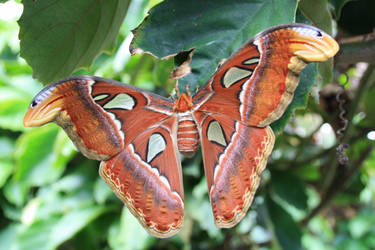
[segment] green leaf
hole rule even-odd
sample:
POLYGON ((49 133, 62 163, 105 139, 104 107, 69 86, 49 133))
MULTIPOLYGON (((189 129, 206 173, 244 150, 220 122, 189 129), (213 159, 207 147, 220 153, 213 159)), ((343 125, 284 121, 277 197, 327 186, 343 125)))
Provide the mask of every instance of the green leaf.
POLYGON ((7 137, 0 137, 0 159, 10 159, 13 153, 14 147, 14 141, 7 137))
POLYGON ((130 1, 128 0, 97 1, 93 0, 83 0, 79 1, 71 0, 58 0, 52 2, 48 0, 39 0, 37 1, 23 1, 24 7, 23 13, 19 21, 20 28, 19 39, 20 37, 21 55, 33 69, 34 77, 45 83, 50 82, 69 75, 76 69, 90 65, 97 55, 104 50, 110 49, 114 42, 124 18, 130 1))
POLYGON ((288 250, 293 249, 293 250, 302 249, 302 245, 301 240, 302 234, 300 229, 297 223, 293 219, 290 214, 287 213, 282 207, 272 200, 271 196, 266 196, 266 202, 268 213, 273 224, 273 230, 276 237, 282 249, 288 250))
POLYGON ((155 238, 150 236, 126 207, 124 207, 122 211, 121 221, 112 225, 109 232, 109 244, 113 250, 118 250, 146 249, 155 241, 155 238))
POLYGON ((375 219, 375 215, 372 210, 363 210, 357 215, 349 221, 348 227, 349 231, 353 238, 358 238, 362 237, 367 233, 368 233, 372 230, 374 230, 375 219))
MULTIPOLYGON (((299 2, 299 9, 303 14, 305 18, 307 18, 309 23, 323 30, 329 34, 332 34, 333 30, 332 29, 332 19, 331 14, 329 10, 327 0, 303 0, 299 2)), ((332 74, 333 66, 333 60, 329 59, 328 61, 322 62, 318 64, 318 69, 323 85, 331 82, 333 77, 333 72, 332 74)))
POLYGON ((15 244, 17 237, 17 235, 21 227, 19 224, 13 223, 4 228, 0 231, 0 242, 1 242, 0 246, 0 250, 9 250, 16 249, 16 244, 15 244))
POLYGON ((2 187, 5 183, 9 176, 12 174, 13 170, 13 162, 9 160, 1 160, 0 163, 0 187, 2 187))
POLYGON ((105 207, 97 206, 92 206, 90 207, 82 208, 77 210, 71 211, 62 217, 55 216, 48 219, 49 220, 44 220, 33 223, 30 227, 26 228, 18 237, 19 247, 20 250, 31 250, 35 249, 42 250, 51 250, 55 248, 65 241, 73 237, 78 232, 87 225, 106 211, 105 207))
POLYGON ((29 185, 23 182, 16 182, 13 180, 11 181, 6 183, 4 187, 4 194, 8 201, 15 205, 20 206, 25 203, 29 189, 29 185))
POLYGON ((366 250, 371 249, 367 247, 364 242, 354 239, 349 239, 351 238, 347 239, 346 239, 339 244, 336 249, 345 250, 354 250, 352 249, 359 250, 366 250))
MULTIPOLYGON (((22 214, 23 221, 28 224, 36 221, 47 220, 56 215, 63 215, 79 209, 86 208, 94 205, 94 199, 92 191, 93 189, 93 180, 89 179, 85 173, 75 173, 66 176, 55 183, 41 187, 38 191, 36 197, 28 202, 23 211, 22 214)), ((86 166, 81 166, 82 170, 86 166)))
MULTIPOLYGON (((12 76, 16 77, 23 74, 26 74, 31 76, 32 72, 32 68, 27 64, 26 63, 22 64, 15 60, 16 61, 8 61, 4 66, 6 73, 10 76, 12 76)), ((0 55, 0 60, 3 59, 2 56, 6 56, 10 57, 12 55, 2 55, 4 54, 0 55)), ((14 56, 16 60, 17 59, 19 55, 17 54, 15 54, 14 56)), ((9 59, 8 57, 7 59, 9 59)))
POLYGON ((0 127, 11 130, 16 131, 23 131, 24 129, 22 123, 24 115, 29 105, 29 101, 27 97, 25 99, 25 94, 12 87, 4 87, 0 87, 0 127))
POLYGON ((120 35, 124 35, 118 40, 123 39, 118 49, 114 55, 113 61, 111 67, 116 73, 124 72, 124 68, 130 60, 131 56, 129 52, 129 44, 132 37, 131 30, 132 29, 142 22, 142 21, 146 15, 146 13, 149 8, 149 3, 152 1, 146 0, 142 0, 140 1, 131 1, 127 14, 123 23, 120 29, 120 35))
POLYGON ((15 170, 15 180, 27 183, 32 186, 39 186, 53 181, 60 177, 65 168, 66 163, 73 155, 72 151, 73 149, 72 143, 68 140, 65 134, 58 135, 59 130, 57 126, 53 125, 49 125, 30 130, 22 135, 18 141, 15 156, 16 163, 15 170))
POLYGON ((6 137, 0 137, 0 188, 3 186, 9 177, 13 172, 14 163, 12 160, 13 153, 14 149, 14 141, 6 137))
POLYGON ((286 110, 281 118, 270 125, 276 134, 280 133, 284 128, 296 109, 304 108, 306 106, 309 93, 315 83, 315 81, 317 74, 317 67, 315 63, 307 65, 305 69, 301 72, 300 76, 300 80, 295 92, 294 97, 291 103, 286 110))
POLYGON ((185 199, 185 203, 186 207, 185 210, 189 215, 192 218, 199 223, 200 227, 206 231, 209 235, 211 237, 216 239, 216 241, 223 241, 223 235, 219 229, 215 226, 214 221, 212 209, 211 205, 206 194, 202 199, 197 198, 196 194, 192 195, 186 195, 185 199))
POLYGON ((328 9, 328 1, 326 0, 301 0, 299 3, 299 8, 305 17, 315 26, 321 29, 327 33, 332 35, 332 20, 330 12, 328 9))
POLYGON ((272 189, 273 193, 277 195, 280 198, 296 208, 302 210, 307 210, 307 196, 304 183, 300 179, 293 175, 288 172, 290 171, 281 171, 273 170, 271 173, 272 182, 271 180, 272 189))
POLYGON ((328 250, 337 250, 337 249, 331 246, 330 246, 323 241, 322 240, 321 238, 312 234, 305 234, 302 239, 303 243, 304 249, 309 250, 321 249, 328 250))
POLYGON ((25 113, 25 109, 26 111, 29 104, 24 98, 23 100, 18 100, 0 101, 1 108, 0 113, 0 127, 11 130, 16 131, 23 131, 24 129, 22 122, 25 113))
POLYGON ((333 59, 331 58, 327 60, 328 61, 318 63, 318 67, 319 75, 321 76, 322 84, 323 86, 327 84, 332 82, 333 76, 333 59))
POLYGON ((99 204, 103 204, 108 198, 109 197, 114 195, 112 190, 101 178, 97 178, 94 185, 94 197, 97 203, 98 202, 99 204))
POLYGON ((53 152, 56 158, 55 159, 53 163, 52 167, 58 168, 66 165, 71 158, 78 152, 73 143, 67 135, 62 129, 59 129, 58 132, 55 143, 54 142, 53 152))
POLYGON ((361 122, 363 124, 371 128, 375 127, 375 108, 374 110, 375 104, 375 88, 372 88, 368 90, 364 97, 364 103, 363 101, 364 106, 364 110, 366 115, 366 119, 361 122))
POLYGON ((335 17, 336 20, 339 20, 340 19, 341 11, 344 5, 350 1, 355 1, 353 0, 329 0, 329 1, 334 7, 333 13, 335 17))
POLYGON ((312 161, 311 163, 304 165, 300 166, 292 171, 292 173, 302 179, 310 181, 318 181, 321 176, 321 174, 319 170, 320 164, 320 163, 316 161, 312 161))
POLYGON ((197 85, 202 86, 214 72, 219 62, 229 56, 246 41, 260 31, 271 26, 283 23, 289 23, 294 21, 297 1, 293 0, 278 1, 236 0, 228 1, 224 0, 214 1, 202 1, 198 0, 184 1, 165 0, 151 10, 148 17, 135 31, 135 38, 132 45, 134 49, 140 49, 161 58, 172 55, 195 48, 191 65, 192 73, 179 80, 181 90, 187 83, 193 91, 197 85))
POLYGON ((14 131, 24 131, 25 129, 22 123, 24 116, 32 98, 40 89, 40 84, 32 80, 31 76, 19 76, 15 77, 5 77, 0 79, 0 85, 2 80, 5 86, 0 86, 0 122, 0 127, 14 131), (25 82, 28 82, 28 86, 29 87, 25 88, 25 82))

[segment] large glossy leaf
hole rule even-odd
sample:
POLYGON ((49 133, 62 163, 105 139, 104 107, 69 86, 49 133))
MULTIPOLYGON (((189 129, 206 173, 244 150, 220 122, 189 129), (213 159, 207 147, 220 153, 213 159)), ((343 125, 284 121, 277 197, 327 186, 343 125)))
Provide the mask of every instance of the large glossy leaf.
POLYGON ((328 8, 328 0, 301 0, 299 3, 299 8, 306 18, 315 26, 323 30, 328 34, 332 34, 332 18, 330 12, 328 8))
POLYGON ((104 204, 108 197, 113 196, 114 196, 114 194, 112 190, 103 180, 103 179, 98 177, 96 181, 95 181, 93 193, 95 199, 97 203, 102 204, 104 204))
MULTIPOLYGON (((4 195, 5 197, 9 202, 18 206, 22 206, 25 203, 29 189, 29 185, 27 183, 21 182, 17 182, 12 179, 10 180, 12 181, 7 182, 4 187, 4 195)), ((11 213, 10 217, 18 217, 18 215, 13 213, 15 211, 10 211, 11 213)))
POLYGON ((276 1, 240 0, 199 1, 201 0, 181 1, 166 0, 152 9, 149 16, 135 32, 136 39, 133 41, 132 48, 150 53, 160 58, 172 55, 195 48, 193 58, 191 63, 192 73, 179 80, 181 90, 188 82, 192 91, 196 85, 202 86, 209 78, 221 60, 229 57, 231 53, 258 32, 270 26, 294 21, 297 1, 293 0, 276 1))
POLYGON ((72 237, 84 227, 107 210, 105 207, 99 206, 93 206, 71 211, 62 217, 54 216, 48 220, 38 221, 26 228, 19 234, 18 239, 19 249, 31 250, 35 249, 42 250, 50 250, 54 249, 62 243, 72 237))
POLYGON ((271 184, 273 193, 277 195, 277 196, 296 208, 302 210, 307 210, 307 200, 306 189, 303 183, 300 179, 293 175, 288 172, 290 171, 281 171, 273 170, 271 173, 272 179, 271 184))
POLYGON ((270 196, 266 196, 266 202, 268 213, 273 224, 273 230, 278 242, 283 250, 288 250, 292 249, 295 250, 302 249, 302 245, 301 240, 302 234, 300 229, 297 223, 293 219, 290 214, 289 214, 278 204, 275 201, 274 202, 270 196))
POLYGON ((121 219, 119 222, 112 225, 109 232, 109 243, 112 249, 117 250, 148 249, 146 248, 150 247, 155 240, 155 238, 150 236, 138 222, 137 220, 125 206, 122 211, 121 219))
POLYGON ((25 112, 26 111, 30 101, 29 98, 31 99, 33 97, 25 95, 26 93, 19 90, 13 87, 9 86, 0 86, 0 127, 2 128, 9 129, 15 131, 23 131, 24 129, 22 122, 25 112))
POLYGON ((13 166, 14 164, 12 160, 12 156, 14 148, 14 141, 6 137, 0 137, 0 187, 2 187, 5 183, 9 176, 12 174, 13 170, 13 166))
MULTIPOLYGON (((244 1, 238 0, 229 2, 225 1, 205 2, 196 0, 180 3, 173 1, 165 1, 151 9, 149 16, 143 24, 139 26, 135 32, 135 38, 132 45, 132 49, 149 53, 162 58, 195 48, 191 64, 192 72, 178 81, 180 89, 185 89, 185 85, 189 84, 191 91, 198 85, 202 86, 210 77, 221 59, 228 57, 233 51, 258 32, 270 26, 294 21, 296 1, 282 1, 278 2, 266 1, 244 1), (166 8, 174 11, 165 11, 166 8)), ((272 126, 277 133, 283 129, 296 108, 301 108, 305 106, 308 94, 315 82, 317 72, 316 67, 310 65, 301 73, 301 80, 293 101, 281 119, 272 126)))
POLYGON ((215 226, 214 221, 212 210, 208 197, 207 192, 207 185, 206 178, 202 178, 199 184, 196 185, 193 190, 191 195, 185 194, 185 207, 186 215, 192 218, 199 223, 200 227, 206 231, 210 237, 214 238, 218 241, 222 240, 223 236, 220 230, 215 226))
POLYGON ((13 248, 6 249, 54 249, 65 241, 72 238, 78 232, 92 223, 93 220, 105 213, 113 210, 113 206, 105 205, 98 205, 94 202, 93 191, 93 187, 96 176, 93 168, 87 169, 85 165, 81 165, 77 170, 58 181, 52 184, 43 186, 35 193, 35 197, 29 200, 22 210, 22 215, 19 220, 23 223, 16 227, 10 227, 4 230, 0 235, 0 240, 7 236, 11 239, 9 243, 13 248))
POLYGON ((13 170, 13 162, 9 160, 1 160, 0 158, 0 187, 2 187, 3 186, 5 182, 11 174, 13 170))
MULTIPOLYGON (((309 21, 309 23, 325 31, 326 33, 331 34, 333 33, 332 24, 332 17, 329 8, 328 0, 301 0, 299 3, 299 9, 303 14, 305 18, 309 21)), ((322 77, 323 84, 326 84, 332 81, 333 76, 332 72, 333 68, 333 60, 329 59, 328 61, 322 62, 318 64, 318 68, 319 72, 322 77)))
POLYGON ((45 83, 50 82, 69 75, 76 69, 85 66, 89 66, 97 55, 104 50, 110 49, 114 42, 124 18, 130 1, 128 0, 113 0, 109 1, 103 0, 59 0, 55 1, 43 0, 34 1, 28 0, 23 2, 25 8, 19 21, 20 29, 19 37, 21 41, 21 54, 33 69, 34 77, 45 83))
POLYGON ((348 225, 348 229, 353 238, 359 238, 364 236, 372 231, 374 231, 375 218, 375 214, 373 210, 371 209, 364 209, 362 211, 349 221, 348 225))
POLYGON ((72 144, 70 140, 68 140, 67 136, 60 131, 57 126, 52 125, 42 127, 33 129, 22 135, 22 137, 18 140, 16 152, 15 156, 16 160, 15 173, 15 180, 33 186, 39 186, 50 182, 57 179, 62 173, 65 168, 66 164, 71 158, 75 152, 72 144))
POLYGON ((1 242, 0 246, 0 250, 4 250, 17 249, 16 243, 17 235, 17 234, 21 227, 20 225, 16 223, 12 223, 7 226, 0 231, 0 242, 1 242))

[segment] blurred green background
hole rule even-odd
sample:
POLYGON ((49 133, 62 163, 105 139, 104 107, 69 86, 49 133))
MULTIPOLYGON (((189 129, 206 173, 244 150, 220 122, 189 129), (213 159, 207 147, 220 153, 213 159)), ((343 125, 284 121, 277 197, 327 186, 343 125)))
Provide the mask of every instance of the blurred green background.
POLYGON ((280 1, 234 1, 229 4, 224 1, 206 2, 202 8, 197 0, 190 3, 179 1, 154 1, 150 0, 116 1, 64 1, 29 0, 21 2, 0 0, 0 249, 9 250, 28 249, 284 249, 375 249, 375 153, 373 149, 375 137, 375 41, 374 36, 360 36, 372 32, 375 26, 373 1, 326 0, 280 1), (201 86, 213 72, 218 62, 257 32, 271 25, 294 21, 310 23, 334 34, 340 42, 341 50, 335 61, 308 67, 302 75, 300 96, 295 99, 294 108, 306 105, 307 109, 292 110, 274 127, 278 133, 275 147, 252 205, 243 221, 231 229, 219 229, 214 226, 200 152, 193 159, 183 159, 185 199, 185 224, 180 233, 170 239, 159 239, 149 236, 98 175, 98 162, 86 159, 78 152, 62 130, 53 123, 39 128, 25 129, 22 124, 23 117, 33 96, 46 84, 68 75, 95 75, 121 81, 166 96, 172 91, 175 81, 169 77, 172 70, 186 54, 180 54, 176 59, 160 60, 148 54, 139 54, 131 57, 128 49, 132 39, 131 30, 136 28, 150 11, 150 16, 137 31, 137 39, 132 45, 162 57, 195 47, 191 74, 180 81, 181 90, 188 83, 201 86), (78 28, 91 27, 96 42, 83 55, 77 46, 87 33, 83 32, 71 39, 65 32, 65 27, 46 35, 39 30, 55 19, 59 21, 77 16, 83 21, 78 28), (78 10, 87 3, 102 14, 85 18, 78 10), (55 39, 71 41, 58 53, 49 47, 55 39), (348 144, 346 163, 342 154, 337 155, 337 146, 348 144), (347 130, 341 130, 346 121, 348 125, 347 130), (217 45, 208 44, 214 38, 217 45), (311 95, 305 94, 312 88, 311 95), (107 22, 106 15, 112 17, 107 22), (112 53, 99 53, 104 50, 112 53), (202 15, 205 22, 199 20, 202 15))

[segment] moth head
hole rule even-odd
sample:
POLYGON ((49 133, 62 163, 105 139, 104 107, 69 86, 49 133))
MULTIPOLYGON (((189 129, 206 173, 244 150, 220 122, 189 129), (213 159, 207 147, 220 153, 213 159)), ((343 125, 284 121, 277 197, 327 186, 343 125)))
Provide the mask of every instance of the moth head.
POLYGON ((312 27, 307 27, 301 26, 299 27, 294 27, 293 30, 294 33, 291 39, 291 43, 290 47, 294 54, 301 58, 307 62, 317 62, 324 61, 334 56, 338 52, 339 48, 338 44, 331 36, 320 30, 316 28, 312 27))
POLYGON ((59 113, 63 107, 63 96, 57 93, 55 86, 51 85, 42 90, 40 93, 35 96, 31 102, 27 111, 24 118, 23 123, 25 127, 32 127, 41 126, 47 123, 54 121, 59 113))

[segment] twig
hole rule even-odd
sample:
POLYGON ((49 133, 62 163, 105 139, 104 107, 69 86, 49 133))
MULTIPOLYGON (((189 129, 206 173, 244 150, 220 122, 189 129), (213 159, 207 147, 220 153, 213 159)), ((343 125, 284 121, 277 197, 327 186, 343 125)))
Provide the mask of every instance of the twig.
POLYGON ((362 152, 360 156, 345 173, 337 176, 334 181, 321 200, 317 207, 316 207, 301 221, 301 225, 305 225, 317 214, 328 204, 337 193, 345 189, 351 179, 360 167, 364 161, 370 154, 373 148, 373 144, 369 144, 366 149, 362 152))
POLYGON ((341 165, 345 165, 348 161, 349 159, 344 152, 348 149, 349 145, 350 144, 344 143, 342 141, 343 137, 348 125, 349 121, 345 118, 346 111, 344 107, 345 101, 346 103, 345 99, 341 98, 341 96, 344 92, 345 91, 343 87, 342 87, 340 93, 339 91, 336 95, 336 99, 339 104, 339 111, 340 109, 339 116, 340 120, 343 124, 343 126, 336 131, 338 145, 336 149, 336 153, 338 160, 338 161, 341 165))
MULTIPOLYGON (((364 95, 369 87, 375 82, 375 64, 373 65, 369 65, 362 77, 359 85, 356 91, 355 96, 349 107, 347 116, 347 120, 350 121, 347 125, 346 129, 343 133, 342 139, 342 143, 344 144, 348 143, 350 134, 353 126, 352 121, 353 118, 358 109, 361 100, 364 95)), ((323 191, 328 190, 335 176, 337 167, 340 165, 337 163, 336 156, 335 152, 331 154, 330 159, 327 164, 328 168, 325 179, 323 181, 323 191)))
POLYGON ((356 63, 361 62, 375 63, 375 31, 373 33, 356 37, 344 40, 340 42, 340 49, 339 53, 335 56, 335 64, 352 64, 356 63))

